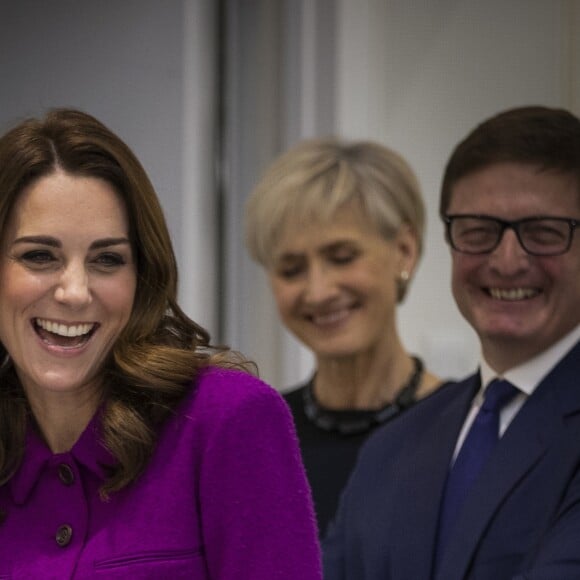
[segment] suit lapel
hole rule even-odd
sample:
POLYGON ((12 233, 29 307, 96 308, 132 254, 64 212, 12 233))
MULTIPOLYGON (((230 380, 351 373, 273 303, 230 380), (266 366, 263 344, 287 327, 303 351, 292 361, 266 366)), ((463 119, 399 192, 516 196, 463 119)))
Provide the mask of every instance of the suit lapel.
POLYGON ((449 466, 459 432, 472 399, 479 388, 479 373, 454 386, 455 392, 452 399, 442 398, 440 404, 441 410, 432 426, 424 430, 421 440, 414 444, 409 453, 413 460, 406 463, 406 470, 396 475, 402 488, 399 492, 403 498, 413 497, 413 502, 405 501, 400 502, 404 509, 397 519, 397 527, 401 530, 409 529, 409 533, 402 536, 395 549, 392 560, 394 578, 429 578, 431 574, 431 567, 438 522, 439 506, 449 466), (415 533, 418 528, 421 532, 415 533))
POLYGON ((448 548, 443 558, 438 577, 447 580, 461 579, 465 577, 480 540, 500 505, 518 483, 539 461, 557 436, 562 433, 563 415, 580 410, 580 389, 578 385, 580 368, 580 342, 572 350, 539 385, 536 391, 527 401, 509 427, 467 499, 448 542, 448 548))
POLYGON ((468 496, 447 543, 447 549, 443 557, 438 578, 449 580, 464 578, 480 540, 492 517, 502 501, 510 492, 521 478, 538 462, 546 450, 545 437, 538 435, 537 426, 549 432, 553 429, 553 414, 548 426, 546 423, 545 410, 534 404, 534 409, 527 409, 525 424, 528 428, 516 431, 510 429, 511 433, 506 433, 495 453, 491 458, 468 496))

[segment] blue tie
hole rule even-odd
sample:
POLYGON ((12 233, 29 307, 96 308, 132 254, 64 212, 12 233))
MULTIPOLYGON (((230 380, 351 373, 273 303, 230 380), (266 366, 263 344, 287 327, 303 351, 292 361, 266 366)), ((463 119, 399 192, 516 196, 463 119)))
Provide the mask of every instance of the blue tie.
POLYGON ((448 475, 441 509, 437 542, 436 562, 440 561, 447 539, 458 514, 471 487, 477 478, 499 439, 499 415, 502 408, 518 393, 518 389, 505 380, 496 379, 489 384, 486 390, 483 403, 470 429, 455 461, 448 475))

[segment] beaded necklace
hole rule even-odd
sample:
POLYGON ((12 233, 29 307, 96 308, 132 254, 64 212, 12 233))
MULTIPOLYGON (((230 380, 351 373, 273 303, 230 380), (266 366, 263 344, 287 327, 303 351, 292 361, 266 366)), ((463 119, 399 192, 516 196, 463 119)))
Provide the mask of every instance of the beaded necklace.
POLYGON ((414 369, 412 374, 393 402, 385 405, 377 410, 334 410, 323 407, 316 399, 313 391, 314 377, 303 391, 303 401, 305 413, 308 419, 318 427, 326 431, 337 431, 344 435, 352 435, 364 433, 386 422, 405 410, 416 402, 416 391, 423 375, 424 365, 418 357, 413 357, 414 369))

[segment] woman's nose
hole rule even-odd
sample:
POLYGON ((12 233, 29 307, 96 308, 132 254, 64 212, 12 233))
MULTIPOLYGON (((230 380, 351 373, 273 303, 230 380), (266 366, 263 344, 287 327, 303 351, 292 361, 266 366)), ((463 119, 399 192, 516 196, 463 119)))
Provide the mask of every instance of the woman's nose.
POLYGON ((331 274, 326 268, 320 267, 314 267, 309 270, 306 280, 305 295, 306 300, 310 303, 320 303, 328 300, 334 297, 337 293, 337 286, 333 276, 331 274))
POLYGON ((92 299, 89 283, 89 278, 84 265, 69 264, 63 272, 57 285, 55 292, 55 299, 59 302, 77 308, 82 307, 90 303, 92 299))

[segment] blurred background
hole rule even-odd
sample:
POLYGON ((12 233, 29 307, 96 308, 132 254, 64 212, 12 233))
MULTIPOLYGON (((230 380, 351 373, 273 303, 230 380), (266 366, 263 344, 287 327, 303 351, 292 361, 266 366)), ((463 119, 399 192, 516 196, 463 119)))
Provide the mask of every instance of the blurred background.
POLYGON ((445 162, 455 144, 481 120, 501 110, 530 103, 565 107, 580 115, 580 0, 289 0, 0 0, 0 132, 22 119, 57 106, 78 107, 98 117, 129 144, 145 166, 159 194, 170 227, 180 267, 180 300, 186 312, 211 331, 215 341, 228 344, 258 362, 261 376, 281 391, 307 378, 313 365, 309 354, 281 327, 263 272, 248 259, 243 243, 243 209, 245 200, 263 170, 275 156, 305 137, 336 135, 347 139, 374 139, 401 152, 414 167, 422 185, 428 213, 425 252, 410 293, 399 313, 399 327, 407 349, 420 355, 431 370, 446 377, 458 377, 473 370, 478 354, 476 338, 456 310, 450 291, 450 260, 437 213, 439 184, 445 162))

